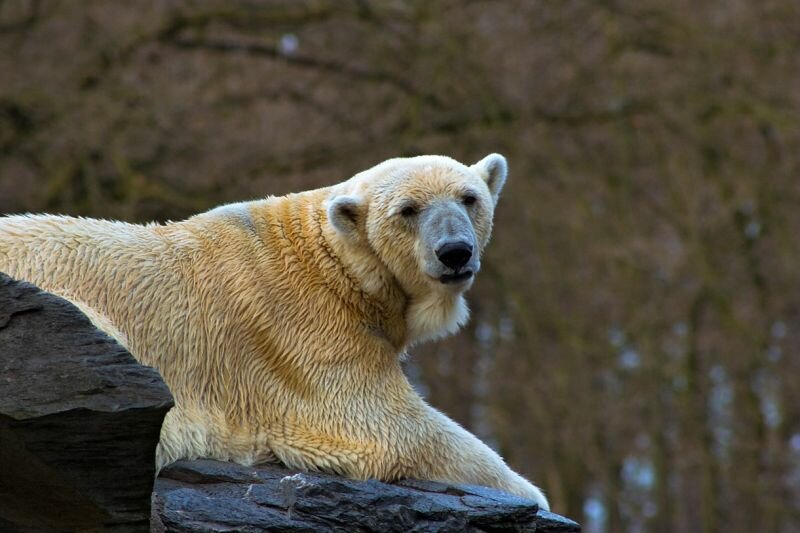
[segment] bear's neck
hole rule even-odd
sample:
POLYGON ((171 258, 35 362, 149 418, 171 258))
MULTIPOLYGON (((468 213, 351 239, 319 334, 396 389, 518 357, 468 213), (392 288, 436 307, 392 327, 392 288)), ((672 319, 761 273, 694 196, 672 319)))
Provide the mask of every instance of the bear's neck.
POLYGON ((324 202, 328 195, 326 188, 277 199, 273 215, 280 219, 284 238, 293 245, 296 254, 306 261, 313 263, 318 275, 326 279, 326 284, 349 311, 355 311, 353 318, 365 326, 369 334, 385 338, 399 354, 406 344, 407 334, 405 320, 406 296, 387 267, 378 260, 371 248, 345 242, 328 223, 324 202))

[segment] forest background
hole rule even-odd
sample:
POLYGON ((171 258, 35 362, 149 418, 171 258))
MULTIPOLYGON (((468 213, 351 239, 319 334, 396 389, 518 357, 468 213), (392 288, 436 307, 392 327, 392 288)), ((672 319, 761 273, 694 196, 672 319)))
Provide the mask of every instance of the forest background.
POLYGON ((794 0, 690 0, 200 1, 0 0, 0 213, 49 212, 140 221, 179 219, 223 203, 330 185, 390 157, 440 152, 470 164, 494 150, 508 156, 511 174, 497 211, 495 233, 471 296, 472 321, 458 336, 414 350, 406 371, 429 400, 492 445, 518 470, 545 488, 556 511, 581 520, 587 532, 796 531, 800 528, 800 111, 800 5, 794 0))

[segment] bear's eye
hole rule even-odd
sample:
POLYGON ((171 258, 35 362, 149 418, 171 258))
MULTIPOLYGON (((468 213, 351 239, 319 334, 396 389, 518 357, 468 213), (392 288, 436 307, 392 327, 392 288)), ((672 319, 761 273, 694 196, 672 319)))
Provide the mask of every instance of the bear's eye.
POLYGON ((466 194, 462 199, 463 204, 467 206, 470 206, 476 203, 477 199, 474 195, 470 194, 466 194))
POLYGON ((417 214, 418 210, 417 206, 412 204, 408 204, 403 207, 400 211, 401 216, 406 218, 411 217, 417 214))

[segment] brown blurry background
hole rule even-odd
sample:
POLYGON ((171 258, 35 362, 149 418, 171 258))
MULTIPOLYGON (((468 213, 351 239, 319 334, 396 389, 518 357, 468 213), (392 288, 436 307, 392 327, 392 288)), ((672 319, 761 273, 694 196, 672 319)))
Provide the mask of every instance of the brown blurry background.
POLYGON ((507 155, 512 173, 499 205, 494 236, 470 299, 474 318, 457 337, 415 349, 407 371, 431 401, 499 450, 515 468, 544 487, 557 511, 582 521, 589 532, 798 531, 800 519, 800 7, 796 0, 266 1, 68 1, 0 0, 0 213, 43 211, 140 221, 178 219, 221 203, 329 185, 392 156, 442 152, 470 164, 493 150, 507 155))

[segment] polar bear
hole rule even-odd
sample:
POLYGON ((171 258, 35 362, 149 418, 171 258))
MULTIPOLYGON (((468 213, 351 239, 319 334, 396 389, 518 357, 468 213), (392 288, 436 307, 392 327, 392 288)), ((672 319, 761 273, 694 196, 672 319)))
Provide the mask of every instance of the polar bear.
POLYGON ((156 460, 158 468, 178 459, 204 457, 250 464, 279 460, 290 467, 325 471, 355 478, 390 480, 413 478, 485 485, 535 500, 545 510, 549 505, 541 490, 510 469, 499 455, 466 430, 428 404, 412 389, 399 364, 409 346, 455 332, 469 318, 464 296, 479 269, 481 254, 490 238, 494 209, 508 172, 505 157, 493 153, 470 167, 442 155, 390 159, 334 186, 255 201, 225 205, 180 222, 144 225, 63 216, 31 215, 0 217, 0 270, 69 299, 143 363, 157 368, 175 397, 175 406, 165 418, 156 460))

